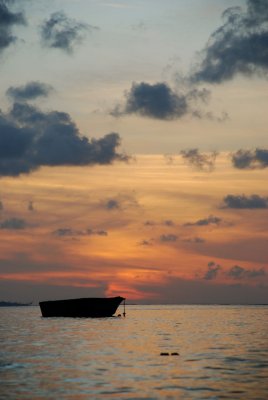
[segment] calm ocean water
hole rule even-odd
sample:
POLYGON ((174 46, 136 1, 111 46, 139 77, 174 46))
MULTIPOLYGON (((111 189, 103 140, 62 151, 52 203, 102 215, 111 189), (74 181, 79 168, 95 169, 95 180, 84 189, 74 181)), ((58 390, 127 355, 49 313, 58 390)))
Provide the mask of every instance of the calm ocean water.
POLYGON ((0 308, 0 398, 5 400, 32 399, 169 399, 268 399, 268 306, 127 306, 127 318, 92 319, 41 318, 39 307, 0 308), (161 352, 176 352, 180 355, 160 356, 161 352))

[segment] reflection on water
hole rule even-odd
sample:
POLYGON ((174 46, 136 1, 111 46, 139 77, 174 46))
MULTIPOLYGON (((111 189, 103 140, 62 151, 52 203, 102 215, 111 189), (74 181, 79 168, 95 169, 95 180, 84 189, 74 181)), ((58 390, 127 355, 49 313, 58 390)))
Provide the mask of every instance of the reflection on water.
POLYGON ((0 308, 0 399, 9 399, 116 399, 268 399, 268 306, 127 306, 127 318, 90 319, 42 318, 38 307, 0 308), (160 356, 161 352, 178 352, 179 356, 160 356))

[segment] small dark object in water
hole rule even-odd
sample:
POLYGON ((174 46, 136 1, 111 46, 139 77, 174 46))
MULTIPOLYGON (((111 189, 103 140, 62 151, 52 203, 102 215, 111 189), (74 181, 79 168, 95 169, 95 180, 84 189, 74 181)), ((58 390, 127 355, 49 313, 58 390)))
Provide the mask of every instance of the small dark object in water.
POLYGON ((171 356, 179 356, 179 353, 175 352, 173 352, 172 351, 171 356))
POLYGON ((118 297, 108 298, 89 298, 69 299, 65 300, 45 301, 39 303, 43 317, 61 317, 96 318, 100 318, 109 317, 113 316, 121 302, 126 299, 119 296, 118 297))
POLYGON ((161 351, 160 356, 169 356, 169 353, 167 352, 162 352, 161 351))

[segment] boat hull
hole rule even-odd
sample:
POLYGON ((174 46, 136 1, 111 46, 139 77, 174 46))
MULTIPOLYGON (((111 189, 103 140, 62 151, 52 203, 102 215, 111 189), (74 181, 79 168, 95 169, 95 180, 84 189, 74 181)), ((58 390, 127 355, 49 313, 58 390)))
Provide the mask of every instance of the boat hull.
POLYGON ((41 311, 43 317, 62 317, 85 318, 100 318, 109 317, 113 316, 121 302, 125 299, 119 296, 118 297, 108 298, 89 298, 69 299, 65 300, 45 301, 39 303, 41 311))

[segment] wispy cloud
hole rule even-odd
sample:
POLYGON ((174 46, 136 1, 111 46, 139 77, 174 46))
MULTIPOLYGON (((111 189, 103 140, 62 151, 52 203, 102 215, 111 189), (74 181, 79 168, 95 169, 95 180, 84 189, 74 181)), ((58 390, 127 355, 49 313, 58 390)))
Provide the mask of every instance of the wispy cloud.
POLYGON ((189 222, 184 224, 184 226, 205 226, 212 225, 217 226, 222 223, 222 219, 218 217, 211 215, 209 217, 202 219, 200 219, 194 222, 189 222))
POLYGON ((86 236, 107 236, 108 234, 108 232, 104 230, 95 230, 88 228, 84 230, 78 230, 71 228, 59 228, 51 233, 53 233, 53 235, 60 237, 67 237, 86 236))
POLYGON ((7 0, 1 0, 0 3, 0 52, 9 47, 13 43, 17 41, 17 37, 12 34, 12 28, 17 25, 25 25, 26 23, 25 17, 23 13, 15 13, 11 11, 10 6, 11 2, 7 0))
POLYGON ((7 96, 11 98, 15 101, 26 101, 33 100, 39 97, 47 97, 53 90, 52 86, 36 81, 32 81, 23 86, 14 87, 10 87, 6 92, 7 96))
POLYGON ((255 269, 246 269, 238 265, 234 265, 236 266, 231 267, 227 273, 225 274, 229 277, 233 279, 239 280, 242 279, 253 279, 261 277, 264 277, 266 274, 265 270, 263 268, 255 269))
POLYGON ((211 280, 215 279, 218 275, 219 271, 222 269, 221 265, 215 263, 215 262, 212 261, 208 263, 208 268, 205 274, 204 275, 203 279, 206 280, 211 280))
POLYGON ((209 171, 209 172, 213 170, 215 166, 216 157, 218 156, 218 152, 215 151, 210 153, 200 153, 200 151, 196 148, 192 149, 186 150, 181 150, 180 154, 185 162, 189 165, 192 166, 197 169, 203 171, 209 171))
POLYGON ((50 15, 50 18, 43 23, 41 29, 41 36, 42 42, 46 47, 55 48, 62 50, 68 53, 72 53, 76 45, 81 43, 85 38, 86 33, 100 28, 81 22, 77 21, 66 16, 64 12, 60 11, 54 13, 50 15))
POLYGON ((223 25, 218 28, 211 36, 206 46, 200 55, 201 61, 196 67, 192 75, 193 82, 204 81, 214 83, 220 83, 224 81, 232 79, 235 75, 240 74, 250 76, 254 74, 263 75, 267 76, 268 66, 267 46, 268 34, 268 13, 267 0, 247 0, 247 6, 245 10, 239 7, 233 7, 226 9, 223 15, 223 25))
POLYGON ((13 230, 20 230, 25 229, 28 225, 24 219, 13 217, 0 222, 0 229, 13 230))

